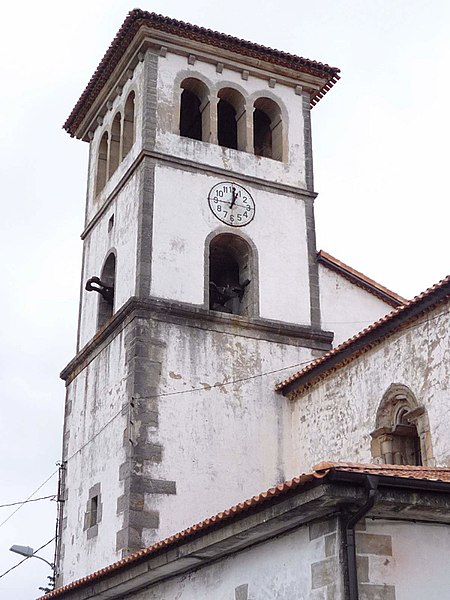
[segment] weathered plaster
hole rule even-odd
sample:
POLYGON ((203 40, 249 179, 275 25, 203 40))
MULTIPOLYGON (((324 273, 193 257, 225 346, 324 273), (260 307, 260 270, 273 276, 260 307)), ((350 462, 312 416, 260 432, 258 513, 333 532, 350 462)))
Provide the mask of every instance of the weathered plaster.
POLYGON ((296 462, 295 474, 325 458, 358 462, 372 462, 370 433, 376 428, 377 411, 385 393, 392 384, 401 384, 409 388, 417 400, 418 405, 425 408, 429 420, 434 461, 430 460, 428 464, 446 465, 450 464, 450 439, 447 426, 450 417, 449 394, 450 335, 449 330, 449 311, 447 302, 400 332, 391 336, 347 365, 330 374, 296 399, 293 404, 293 440, 296 462))

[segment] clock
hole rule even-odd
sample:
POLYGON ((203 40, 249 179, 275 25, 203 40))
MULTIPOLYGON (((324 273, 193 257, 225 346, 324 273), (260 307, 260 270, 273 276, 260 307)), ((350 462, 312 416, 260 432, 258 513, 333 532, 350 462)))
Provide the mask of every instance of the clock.
POLYGON ((218 183, 211 188, 208 197, 209 206, 214 216, 227 225, 234 227, 241 227, 249 224, 253 219, 255 215, 255 203, 251 195, 245 188, 238 184, 226 181, 218 183))

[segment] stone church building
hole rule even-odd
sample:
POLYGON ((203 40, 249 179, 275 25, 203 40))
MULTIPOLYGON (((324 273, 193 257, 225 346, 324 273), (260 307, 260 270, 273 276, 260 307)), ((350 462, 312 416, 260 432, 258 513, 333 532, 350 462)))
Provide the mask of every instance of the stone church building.
POLYGON ((90 145, 77 348, 75 357, 61 373, 66 385, 62 478, 60 482, 57 551, 57 588, 44 598, 119 598, 179 600, 345 600, 442 599, 450 597, 447 558, 450 547, 450 456, 449 341, 450 277, 409 302, 316 246, 310 111, 340 79, 337 68, 140 10, 130 12, 66 122, 66 132, 90 145))

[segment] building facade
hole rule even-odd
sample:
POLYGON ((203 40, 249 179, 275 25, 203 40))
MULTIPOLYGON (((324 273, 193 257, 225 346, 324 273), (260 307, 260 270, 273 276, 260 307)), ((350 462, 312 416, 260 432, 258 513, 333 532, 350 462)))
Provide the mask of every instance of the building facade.
MULTIPOLYGON (((395 436, 393 452, 427 457, 423 464, 434 465, 437 457, 424 417, 420 449, 412 433, 399 451, 396 431, 373 432, 396 425, 369 421, 376 399, 361 412, 357 402, 343 426, 345 407, 334 412, 332 398, 314 398, 307 406, 275 391, 276 383, 322 357, 357 332, 346 316, 351 305, 352 321, 370 322, 406 305, 402 298, 316 248, 310 110, 339 79, 339 69, 135 9, 128 16, 64 126, 69 133, 90 145, 77 353, 61 374, 67 385, 58 545, 58 586, 64 585, 153 544, 270 486, 282 483, 325 457, 370 461, 371 457, 388 462, 387 438, 395 436)), ((406 407, 401 425, 405 427, 416 402, 406 407)))

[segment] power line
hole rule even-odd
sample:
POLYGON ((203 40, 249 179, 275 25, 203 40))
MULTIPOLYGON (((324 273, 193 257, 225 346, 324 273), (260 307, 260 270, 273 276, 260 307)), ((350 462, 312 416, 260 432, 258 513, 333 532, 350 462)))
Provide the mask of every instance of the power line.
POLYGON ((52 499, 52 500, 56 498, 56 494, 55 494, 47 496, 33 499, 29 499, 24 501, 17 502, 6 504, 0 505, 0 508, 11 507, 11 506, 27 504, 27 503, 40 501, 41 500, 52 499))
POLYGON ((24 506, 24 504, 31 500, 34 495, 57 473, 58 473, 58 469, 57 468, 36 490, 12 512, 5 520, 0 523, 0 527, 1 527, 18 511, 24 506))
MULTIPOLYGON (((32 554, 32 556, 28 556, 23 559, 18 563, 0 575, 0 579, 2 578, 9 573, 33 556, 32 554)), ((47 546, 52 542, 53 542, 55 538, 53 536, 53 538, 44 544, 36 550, 33 554, 35 554, 47 546)))

